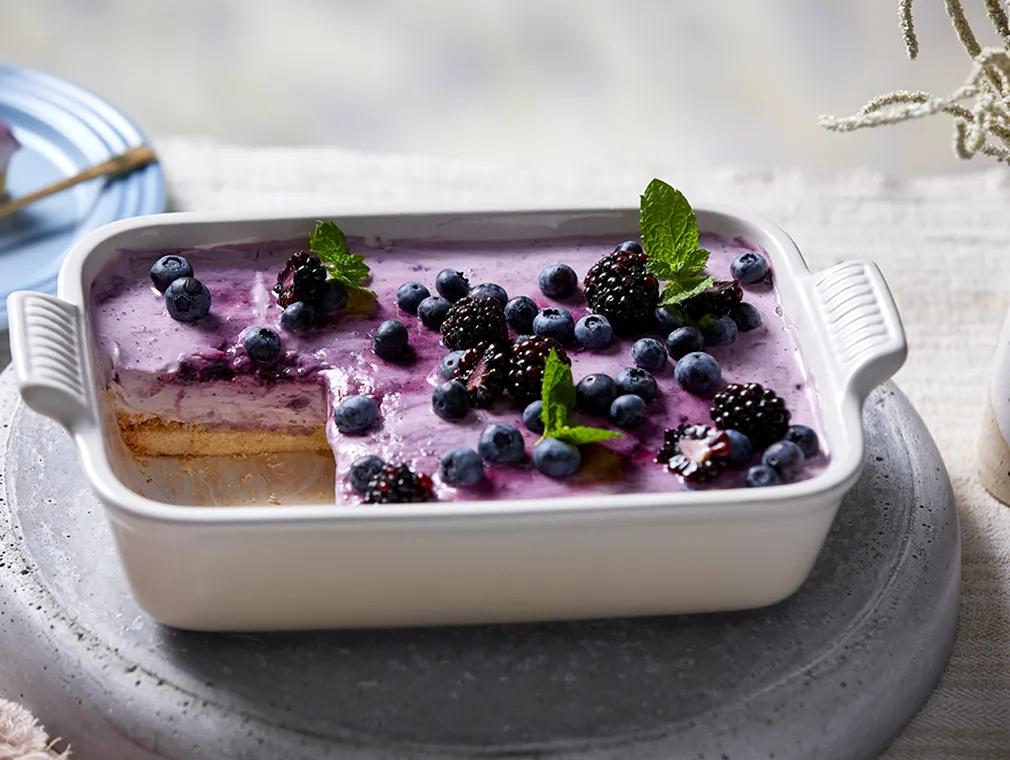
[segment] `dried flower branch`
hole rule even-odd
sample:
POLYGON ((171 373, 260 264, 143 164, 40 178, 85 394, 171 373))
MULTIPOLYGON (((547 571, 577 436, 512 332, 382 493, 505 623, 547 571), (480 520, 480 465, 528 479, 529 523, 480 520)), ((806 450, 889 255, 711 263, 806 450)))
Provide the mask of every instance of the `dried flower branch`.
MULTIPOLYGON (((946 97, 935 97, 921 91, 898 90, 875 97, 854 115, 846 117, 822 115, 818 121, 826 129, 843 132, 918 119, 938 113, 946 113, 954 118, 953 152, 960 158, 969 159, 980 153, 1010 165, 1010 23, 999 0, 985 0, 988 17, 1004 44, 1003 48, 981 48, 964 12, 961 0, 945 0, 945 9, 961 42, 972 59, 972 68, 964 84, 946 97), (962 104, 971 98, 971 104, 962 104)), ((915 33, 912 14, 912 0, 899 0, 899 21, 907 53, 914 60, 918 53, 918 41, 915 33)))

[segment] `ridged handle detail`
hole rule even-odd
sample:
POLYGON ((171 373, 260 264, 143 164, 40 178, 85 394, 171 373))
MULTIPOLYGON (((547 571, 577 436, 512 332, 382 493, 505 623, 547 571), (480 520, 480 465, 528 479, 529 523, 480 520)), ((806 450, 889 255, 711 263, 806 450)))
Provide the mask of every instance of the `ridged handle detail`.
POLYGON ((12 357, 16 378, 22 397, 31 408, 57 420, 70 430, 93 417, 87 382, 81 311, 77 306, 44 294, 23 291, 11 294, 8 300, 12 357))
POLYGON ((818 310, 824 325, 832 358, 845 386, 852 388, 861 400, 877 385, 891 376, 903 363, 907 351, 902 323, 892 296, 878 268, 870 262, 852 261, 837 265, 816 275, 814 281, 814 292, 818 310))

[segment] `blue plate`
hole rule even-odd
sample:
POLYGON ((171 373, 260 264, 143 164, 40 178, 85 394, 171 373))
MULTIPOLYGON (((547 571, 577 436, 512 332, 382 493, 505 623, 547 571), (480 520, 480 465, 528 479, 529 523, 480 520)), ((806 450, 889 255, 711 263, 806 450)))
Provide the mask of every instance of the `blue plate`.
MULTIPOLYGON (((132 121, 92 93, 41 72, 0 64, 0 120, 9 123, 22 147, 13 157, 8 171, 7 190, 14 198, 86 168, 147 140, 132 121)), ((164 211, 166 200, 164 175, 159 164, 153 164, 121 178, 93 180, 36 203, 0 222, 0 331, 7 328, 6 298, 12 291, 26 289, 54 293, 61 261, 75 240, 86 232, 121 218, 164 211)))

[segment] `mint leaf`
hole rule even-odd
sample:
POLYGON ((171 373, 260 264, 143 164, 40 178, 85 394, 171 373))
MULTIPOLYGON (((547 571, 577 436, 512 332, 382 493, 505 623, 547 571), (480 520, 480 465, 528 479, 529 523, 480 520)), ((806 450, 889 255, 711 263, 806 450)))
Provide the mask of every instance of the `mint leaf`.
POLYGON ((309 239, 310 250, 317 255, 331 278, 340 282, 351 290, 365 290, 361 285, 370 275, 370 269, 364 262, 364 256, 350 252, 345 235, 335 223, 318 221, 309 239))
POLYGON ((555 431, 553 437, 575 446, 620 438, 622 434, 612 430, 579 425, 565 426, 555 431))
POLYGON ((556 438, 575 446, 621 437, 620 433, 611 430, 587 426, 570 424, 570 414, 576 403, 575 389, 570 365, 561 361, 556 350, 551 348, 545 363, 541 398, 542 402, 541 419, 545 428, 542 438, 556 438))
POLYGON ((661 300, 662 305, 672 305, 683 301, 711 286, 713 279, 703 274, 709 258, 709 252, 699 246, 700 236, 695 215, 690 205, 682 193, 660 179, 653 179, 641 196, 640 215, 640 229, 642 241, 648 256, 648 270, 666 283, 661 300))
POLYGON ((702 274, 689 274, 671 278, 661 294, 660 299, 660 306, 674 306, 702 292, 713 285, 714 281, 713 277, 702 274))

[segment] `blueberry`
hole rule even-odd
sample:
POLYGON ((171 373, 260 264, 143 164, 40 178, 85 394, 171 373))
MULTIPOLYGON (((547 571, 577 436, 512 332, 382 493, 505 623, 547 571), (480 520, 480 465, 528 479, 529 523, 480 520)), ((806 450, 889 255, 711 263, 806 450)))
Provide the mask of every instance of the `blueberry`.
POLYGON ((417 309, 417 313, 423 325, 432 330, 439 330, 445 319, 451 306, 451 302, 441 296, 429 296, 421 301, 417 309))
POLYGON ((717 361, 709 354, 702 352, 693 352, 686 355, 677 361, 675 372, 676 379, 682 388, 695 395, 705 395, 713 391, 719 384, 721 380, 721 370, 717 361))
POLYGON ((447 380, 451 378, 453 373, 458 366, 461 358, 465 352, 462 350, 456 350, 445 355, 440 361, 438 369, 438 373, 442 379, 447 380))
POLYGON ((628 240, 621 243, 615 247, 614 252, 625 251, 629 251, 637 253, 644 253, 642 246, 636 241, 632 240, 628 240))
POLYGON ((576 407, 588 414, 600 416, 605 416, 609 413, 610 407, 617 395, 617 385, 611 377, 603 373, 595 373, 582 378, 576 386, 576 407))
POLYGON ((640 396, 646 402, 650 402, 657 396, 657 384, 652 374, 647 370, 636 367, 624 368, 618 375, 616 381, 619 394, 631 394, 640 396))
POLYGON ((534 467, 540 472, 550 477, 557 478, 569 477, 577 472, 581 465, 581 456, 577 447, 553 438, 548 438, 541 441, 534 447, 533 460, 534 467))
POLYGON ((617 397, 612 403, 609 411, 610 419, 618 426, 624 428, 637 427, 644 423, 647 416, 646 403, 640 396, 632 394, 626 394, 617 397))
POLYGON ((541 290, 545 296, 556 299, 569 297, 574 294, 578 284, 578 275, 569 265, 558 263, 547 265, 539 274, 538 283, 541 290))
POLYGON ((728 316, 720 316, 706 315, 699 320, 698 327, 703 337, 705 345, 710 347, 727 345, 731 344, 736 340, 738 330, 735 322, 728 316))
POLYGON ((607 348, 611 343, 614 336, 612 326, 605 316, 594 314, 589 314, 580 318, 574 327, 574 336, 577 343, 584 348, 592 350, 601 350, 607 348))
POLYGON ((483 461, 480 455, 472 449, 464 447, 458 447, 448 451, 441 457, 439 470, 442 480, 449 485, 458 486, 473 486, 482 481, 485 477, 483 461))
POLYGON ((373 337, 373 349, 376 355, 387 360, 394 360, 400 357, 406 352, 408 344, 408 331, 404 324, 395 320, 388 320, 381 323, 375 331, 373 337))
POLYGON ((692 326, 685 326, 676 329, 669 334, 666 340, 666 347, 669 354, 677 361, 689 353, 701 351, 704 346, 704 340, 700 331, 692 326))
POLYGON ((750 303, 743 302, 735 306, 730 315, 740 332, 747 332, 757 328, 762 324, 762 319, 757 309, 750 303))
POLYGON ((190 263, 185 257, 178 255, 166 255, 158 259, 150 268, 150 276, 155 288, 160 292, 164 293, 171 283, 180 278, 193 277, 194 271, 190 263))
POLYGON ((496 422, 488 425, 480 435, 478 446, 479 453, 486 461, 498 463, 516 463, 523 459, 525 452, 523 439, 519 431, 513 426, 496 422))
POLYGON ((784 437, 785 441, 790 441, 796 444, 801 450, 807 460, 819 454, 819 442, 817 434, 812 428, 804 425, 792 425, 788 429, 784 437))
POLYGON ((322 294, 319 299, 318 308, 322 315, 326 317, 332 317, 346 306, 348 298, 348 293, 346 287, 338 281, 330 279, 326 281, 326 284, 322 294))
POLYGON ((632 345, 632 358, 637 367, 656 372, 666 365, 667 357, 667 352, 663 344, 653 338, 641 338, 632 345))
POLYGON ((746 435, 739 431, 730 429, 725 431, 730 443, 730 452, 728 456, 728 461, 732 464, 738 466, 742 466, 746 464, 750 461, 753 451, 751 441, 746 435))
POLYGON ((732 277, 746 284, 754 284, 765 278, 769 270, 768 264, 764 257, 754 252, 745 252, 736 258, 732 263, 730 269, 732 277))
POLYGON ((542 401, 536 400, 528 404, 525 408, 522 415, 524 424, 530 431, 540 434, 544 433, 544 425, 542 419, 542 401))
POLYGON ((436 289, 439 294, 450 302, 454 302, 467 295, 470 291, 469 282, 462 272, 449 268, 440 271, 436 277, 435 284, 436 289))
POLYGON ((276 361, 281 351, 281 338, 274 330, 267 327, 254 326, 244 330, 241 337, 244 348, 251 359, 256 363, 262 365, 269 365, 276 361))
POLYGON ((348 477, 354 490, 363 494, 367 488, 370 479, 380 470, 387 464, 380 457, 373 455, 365 455, 355 460, 349 468, 348 477))
POLYGON ((655 313, 657 328, 660 334, 667 335, 677 329, 690 324, 683 313, 675 307, 665 307, 661 306, 656 308, 655 313))
POLYGON ((466 416, 469 406, 466 388, 463 383, 457 380, 448 380, 435 387, 432 394, 432 406, 435 413, 443 419, 450 420, 460 419, 466 416))
POLYGON ((409 314, 416 315, 420 303, 430 295, 429 290, 421 283, 414 281, 408 281, 399 286, 396 292, 396 302, 398 307, 409 314))
POLYGON ((378 408, 373 399, 359 395, 354 395, 345 398, 337 405, 334 411, 334 421, 339 432, 344 434, 355 435, 362 434, 377 423, 379 415, 378 408))
POLYGON ((471 289, 469 293, 470 297, 477 298, 490 297, 499 300, 503 308, 509 300, 506 290, 498 284, 492 283, 482 283, 471 289))
POLYGON ((805 458, 803 452, 797 444, 787 440, 783 440, 769 446, 762 456, 762 463, 775 471, 783 480, 789 480, 798 474, 803 465, 805 458))
POLYGON ((538 312, 539 308, 533 300, 526 296, 517 296, 508 301, 505 307, 505 315, 508 326, 520 333, 531 333, 533 329, 533 321, 538 312))
POLYGON ((307 332, 314 326, 316 317, 314 307, 308 303, 300 301, 291 304, 284 309, 281 316, 281 325, 285 330, 297 334, 302 334, 307 332))
POLYGON ((764 487, 778 484, 780 481, 779 475, 770 467, 763 465, 757 465, 749 469, 745 478, 745 485, 748 487, 764 487))
POLYGON ((175 280, 168 286, 164 293, 166 306, 171 317, 177 321, 186 322, 194 322, 204 317, 209 313, 211 304, 211 296, 207 288, 198 279, 191 277, 183 277, 175 280))
POLYGON ((540 311, 538 315, 534 318, 533 327, 534 334, 539 336, 550 337, 563 344, 571 343, 574 339, 574 319, 569 311, 560 307, 549 307, 540 311))

